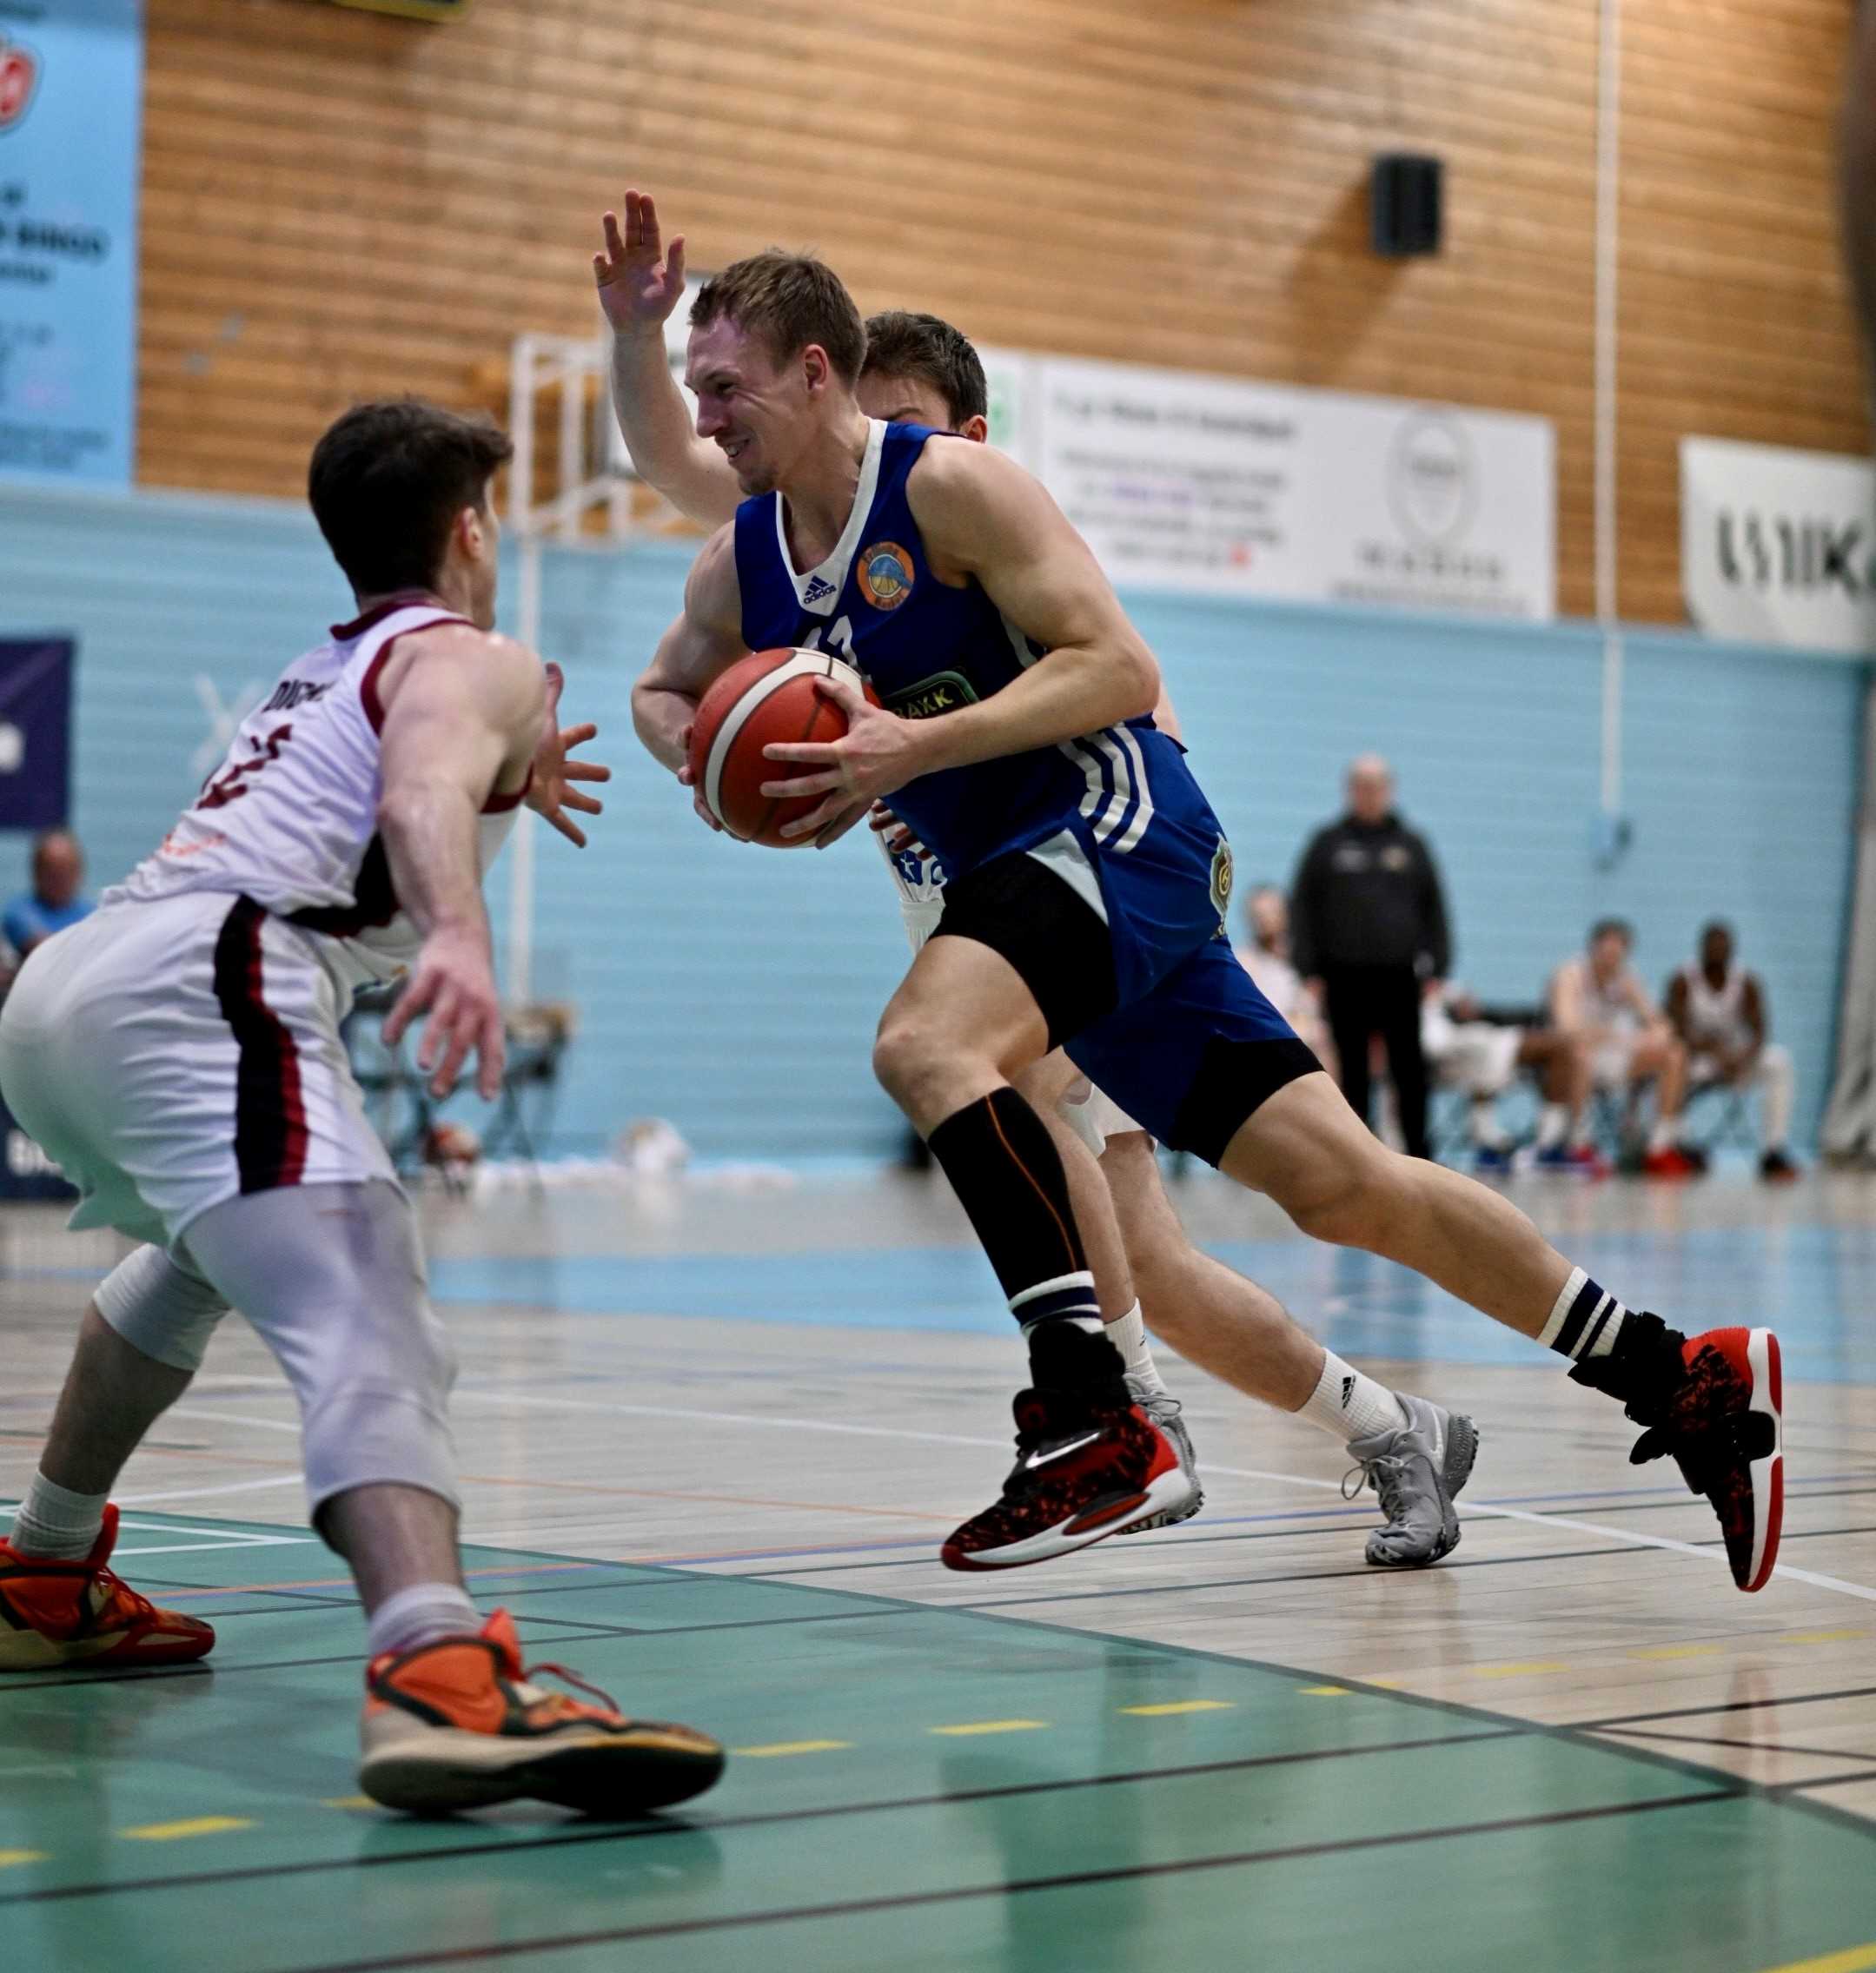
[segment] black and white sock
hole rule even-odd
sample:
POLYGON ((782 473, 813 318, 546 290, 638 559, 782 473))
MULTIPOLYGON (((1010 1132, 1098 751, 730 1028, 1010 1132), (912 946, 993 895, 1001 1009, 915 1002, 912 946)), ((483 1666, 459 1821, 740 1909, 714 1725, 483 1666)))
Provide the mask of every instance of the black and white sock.
POLYGON ((1545 1346, 1578 1362, 1614 1354, 1624 1324, 1632 1313, 1579 1268, 1573 1269, 1557 1299, 1546 1326, 1536 1339, 1545 1346))
POLYGON ((1121 1374, 1123 1360, 1104 1339, 1095 1283, 1080 1239, 1059 1155, 1046 1129, 1025 1099, 1005 1085, 949 1116, 930 1133, 929 1148, 950 1180, 998 1275, 1011 1311, 1030 1342, 1033 1365, 1043 1334, 1064 1327, 1086 1333, 1101 1347, 1047 1351, 1053 1382, 1071 1365, 1073 1382, 1094 1384, 1121 1374))

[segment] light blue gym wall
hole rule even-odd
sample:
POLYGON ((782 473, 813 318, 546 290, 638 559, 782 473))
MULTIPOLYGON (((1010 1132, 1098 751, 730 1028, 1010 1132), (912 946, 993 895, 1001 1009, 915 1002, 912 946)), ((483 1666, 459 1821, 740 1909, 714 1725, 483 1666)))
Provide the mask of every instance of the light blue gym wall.
MULTIPOLYGON (((1612 871, 1594 864, 1601 676, 1600 641, 1586 629, 1489 626, 1142 596, 1129 600, 1161 658, 1201 777, 1234 839, 1240 885, 1289 873, 1305 833, 1336 808, 1340 771, 1353 751, 1379 747, 1396 763, 1404 812, 1431 836, 1447 878, 1462 976, 1488 998, 1526 1000, 1593 917, 1613 910, 1635 921, 1642 970, 1657 985, 1714 912, 1733 918, 1800 1064, 1802 1134, 1810 1135, 1823 1096, 1849 868, 1862 668, 1647 632, 1627 641, 1625 771, 1634 846, 1612 871)), ((871 1029, 904 960, 897 910, 872 846, 857 836, 828 853, 761 851, 710 837, 629 736, 628 685, 679 600, 686 552, 653 545, 620 553, 549 553, 544 647, 569 670, 568 707, 601 722, 618 771, 609 810, 585 854, 542 835, 536 989, 578 1003, 582 1026, 561 1098, 560 1149, 597 1150, 633 1116, 665 1115, 708 1153, 795 1155, 884 1149, 898 1140, 897 1119, 867 1072, 871 1029)), ((72 630, 80 639, 75 820, 102 884, 143 854, 195 785, 189 761, 207 731, 197 676, 226 698, 264 682, 348 604, 310 522, 292 508, 162 496, 77 500, 0 493, 0 634, 72 630)), ((0 836, 0 889, 18 887, 24 845, 0 836)), ((498 931, 505 920, 505 875, 490 887, 498 931)))

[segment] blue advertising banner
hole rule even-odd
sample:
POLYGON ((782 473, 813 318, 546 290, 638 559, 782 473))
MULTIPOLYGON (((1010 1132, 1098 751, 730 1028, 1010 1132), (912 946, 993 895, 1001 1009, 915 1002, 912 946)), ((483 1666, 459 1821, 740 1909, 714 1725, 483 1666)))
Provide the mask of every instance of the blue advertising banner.
POLYGON ((135 430, 136 218, 143 42, 141 0, 0 0, 0 476, 43 484, 126 486, 131 478, 135 430))
POLYGON ((30 640, 0 641, 0 828, 36 831, 63 825, 69 819, 72 674, 76 645, 68 638, 42 638, 30 640))

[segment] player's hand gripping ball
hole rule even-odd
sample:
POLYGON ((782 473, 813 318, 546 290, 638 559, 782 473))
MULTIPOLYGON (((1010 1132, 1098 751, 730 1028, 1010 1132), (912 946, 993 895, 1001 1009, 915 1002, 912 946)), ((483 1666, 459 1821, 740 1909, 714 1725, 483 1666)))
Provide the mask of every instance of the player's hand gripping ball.
POLYGON ((741 839, 779 848, 808 847, 815 839, 812 834, 784 838, 782 827, 812 814, 823 803, 819 796, 786 800, 762 794, 762 784, 810 771, 782 767, 765 758, 763 749, 771 743, 839 741, 849 729, 844 712, 815 687, 816 678, 844 677, 877 704, 856 669, 829 652, 776 648, 751 655, 729 668, 715 681, 699 705, 689 738, 688 764, 695 791, 727 832, 741 839))

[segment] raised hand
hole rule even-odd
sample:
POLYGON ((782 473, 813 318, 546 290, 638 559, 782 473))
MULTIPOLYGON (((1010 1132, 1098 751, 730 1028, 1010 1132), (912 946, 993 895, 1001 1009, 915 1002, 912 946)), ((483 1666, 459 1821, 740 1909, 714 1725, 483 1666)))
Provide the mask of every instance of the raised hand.
POLYGON ((666 254, 653 197, 629 189, 626 194, 624 228, 611 210, 603 215, 604 251, 593 255, 593 268, 602 308, 616 334, 646 334, 660 328, 674 309, 685 287, 684 239, 674 235, 666 254))
POLYGON ((558 706, 564 686, 564 672, 556 662, 546 665, 547 698, 541 735, 536 749, 527 803, 574 845, 584 848, 588 838, 565 811, 569 809, 589 814, 602 813, 602 802, 570 786, 575 781, 605 783, 611 778, 611 768, 599 763, 570 758, 571 751, 595 738, 598 727, 589 721, 562 729, 558 723, 558 706))

